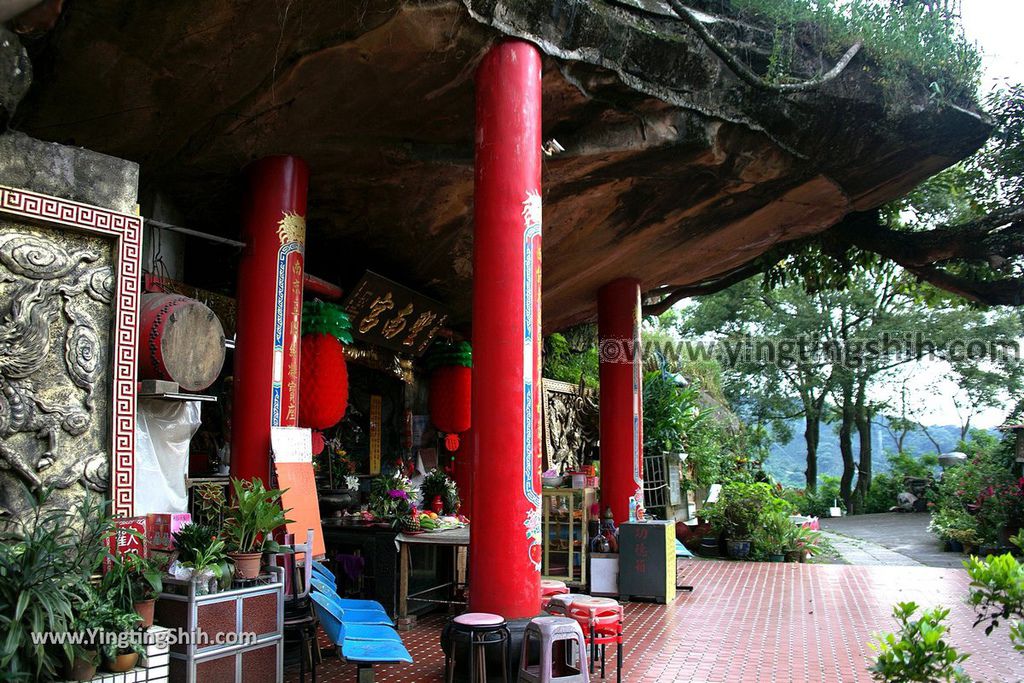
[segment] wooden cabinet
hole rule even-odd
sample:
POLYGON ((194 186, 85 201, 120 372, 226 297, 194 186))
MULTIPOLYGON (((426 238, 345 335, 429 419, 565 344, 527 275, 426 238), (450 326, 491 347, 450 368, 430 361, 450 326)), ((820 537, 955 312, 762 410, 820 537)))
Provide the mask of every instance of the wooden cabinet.
POLYGON ((542 578, 559 580, 578 586, 585 586, 587 582, 587 556, 589 549, 589 532, 591 507, 595 501, 595 488, 544 488, 542 492, 542 578))

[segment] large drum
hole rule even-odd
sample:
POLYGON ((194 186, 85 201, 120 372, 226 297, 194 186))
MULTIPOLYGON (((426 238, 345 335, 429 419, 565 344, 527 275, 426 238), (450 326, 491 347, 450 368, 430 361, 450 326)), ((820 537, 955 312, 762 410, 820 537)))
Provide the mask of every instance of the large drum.
POLYGON ((224 332, 220 321, 213 311, 197 300, 177 294, 147 293, 142 296, 140 315, 139 354, 139 378, 173 381, 186 391, 200 391, 209 387, 218 377, 225 361, 224 332))

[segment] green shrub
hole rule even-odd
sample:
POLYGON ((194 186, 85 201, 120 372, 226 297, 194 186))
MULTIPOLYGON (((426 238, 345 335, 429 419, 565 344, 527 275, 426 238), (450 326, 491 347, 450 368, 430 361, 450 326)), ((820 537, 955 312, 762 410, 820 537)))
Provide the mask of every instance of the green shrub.
POLYGON ((833 505, 837 505, 845 511, 845 505, 839 493, 840 481, 838 477, 823 476, 820 480, 817 492, 810 492, 803 489, 788 488, 783 490, 780 495, 791 505, 795 512, 805 516, 825 518, 829 517, 829 510, 833 505))
POLYGON ((987 636, 1003 621, 1009 624, 1011 642, 1018 651, 1024 653, 1024 628, 1020 620, 1024 618, 1024 568, 1010 553, 999 556, 990 556, 983 560, 976 557, 969 558, 964 564, 972 581, 970 593, 968 601, 978 615, 974 626, 987 622, 985 632, 987 636))
POLYGON ((709 521, 716 530, 725 534, 727 538, 738 540, 751 539, 755 531, 759 528, 763 517, 778 512, 788 514, 793 510, 788 502, 776 496, 774 487, 766 483, 734 482, 723 485, 718 501, 703 508, 702 516, 709 521))
POLYGON ((898 633, 879 634, 869 646, 878 654, 870 669, 874 680, 890 683, 930 683, 938 681, 952 681, 970 683, 960 664, 970 656, 960 653, 943 639, 948 629, 942 622, 949 615, 949 610, 940 608, 924 611, 916 621, 912 617, 919 607, 914 602, 898 603, 893 609, 893 615, 900 625, 898 633))

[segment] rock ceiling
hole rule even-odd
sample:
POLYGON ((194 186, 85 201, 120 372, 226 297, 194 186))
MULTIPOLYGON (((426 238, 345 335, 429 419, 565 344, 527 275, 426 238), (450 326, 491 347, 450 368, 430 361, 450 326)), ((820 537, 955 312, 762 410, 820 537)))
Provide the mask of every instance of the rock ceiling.
MULTIPOLYGON (((867 57, 858 57, 840 80, 815 93, 785 97, 755 93, 737 81, 654 0, 572 2, 559 0, 339 0, 183 0, 173 3, 98 0, 70 3, 55 30, 30 45, 36 80, 13 126, 39 138, 79 145, 141 163, 143 190, 170 198, 188 227, 236 238, 240 171, 250 160, 277 153, 299 154, 311 164, 307 260, 309 272, 349 287, 367 266, 451 305, 458 326, 468 330, 471 293, 473 76, 478 57, 502 33, 534 39, 545 51, 543 130, 566 150, 544 161, 544 328, 549 332, 594 317, 596 289, 614 277, 638 276, 646 289, 698 282, 737 267, 782 242, 824 231, 851 210, 871 209, 974 150, 988 134, 983 120, 965 111, 928 105, 927 93, 899 93, 899 105, 873 81, 867 57)), ((189 252, 190 280, 213 287, 232 285, 217 257, 189 252)), ((758 58, 756 30, 730 26, 730 40, 758 58)))

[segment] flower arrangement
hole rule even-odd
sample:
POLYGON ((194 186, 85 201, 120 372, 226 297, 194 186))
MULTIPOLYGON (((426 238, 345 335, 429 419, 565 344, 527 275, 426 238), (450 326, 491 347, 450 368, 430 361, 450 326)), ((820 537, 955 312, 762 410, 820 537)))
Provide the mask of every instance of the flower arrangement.
POLYGON ((378 519, 391 521, 395 524, 398 519, 404 516, 408 516, 413 507, 412 500, 412 494, 415 489, 409 479, 402 472, 396 472, 373 479, 371 486, 369 501, 369 511, 378 519))
POLYGON ((460 504, 457 488, 455 483, 442 469, 434 468, 427 473, 420 487, 421 498, 424 508, 431 509, 438 514, 452 515, 456 513, 460 504), (433 509, 435 501, 439 501, 441 510, 433 509))

